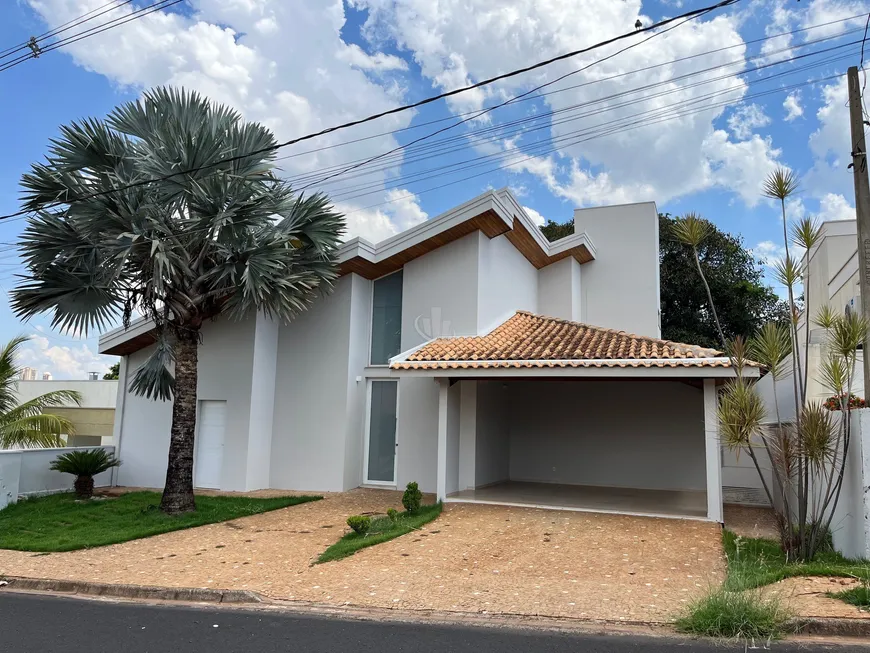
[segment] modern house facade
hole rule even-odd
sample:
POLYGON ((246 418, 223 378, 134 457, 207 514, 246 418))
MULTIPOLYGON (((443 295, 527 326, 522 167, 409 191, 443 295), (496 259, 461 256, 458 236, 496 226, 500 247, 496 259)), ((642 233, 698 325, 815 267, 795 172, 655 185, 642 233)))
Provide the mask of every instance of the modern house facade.
MULTIPOLYGON (((575 234, 550 244, 508 190, 491 191, 376 245, 357 237, 341 246, 340 275, 333 291, 288 325, 258 315, 239 322, 220 319, 204 326, 200 346, 195 486, 228 490, 279 489, 341 491, 359 486, 402 487, 411 480, 445 500, 507 503, 722 520, 722 465, 715 418, 717 385, 733 374, 726 357, 713 350, 659 340, 658 216, 653 202, 574 211, 575 234)), ((130 378, 154 345, 147 321, 102 335, 99 351, 122 356, 114 438, 122 465, 116 482, 133 486, 162 486, 165 479, 172 403, 148 400, 127 391, 130 378)))

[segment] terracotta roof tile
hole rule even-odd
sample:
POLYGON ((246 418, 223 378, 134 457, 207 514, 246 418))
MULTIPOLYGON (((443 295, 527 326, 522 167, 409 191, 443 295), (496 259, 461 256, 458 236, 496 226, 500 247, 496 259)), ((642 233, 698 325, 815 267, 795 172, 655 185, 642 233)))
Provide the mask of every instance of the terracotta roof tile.
POLYGON ((519 310, 515 315, 488 334, 482 336, 439 338, 425 345, 401 361, 392 363, 392 369, 445 369, 554 367, 730 367, 730 363, 722 352, 709 348, 641 336, 566 320, 542 316, 519 310))

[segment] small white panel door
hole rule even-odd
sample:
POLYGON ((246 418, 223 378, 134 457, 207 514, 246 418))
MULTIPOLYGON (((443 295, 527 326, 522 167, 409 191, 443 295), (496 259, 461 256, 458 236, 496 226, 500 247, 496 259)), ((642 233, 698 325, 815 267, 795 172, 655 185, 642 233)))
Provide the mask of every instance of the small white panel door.
POLYGON ((226 422, 226 401, 202 400, 200 404, 196 450, 194 482, 196 488, 220 489, 226 422))

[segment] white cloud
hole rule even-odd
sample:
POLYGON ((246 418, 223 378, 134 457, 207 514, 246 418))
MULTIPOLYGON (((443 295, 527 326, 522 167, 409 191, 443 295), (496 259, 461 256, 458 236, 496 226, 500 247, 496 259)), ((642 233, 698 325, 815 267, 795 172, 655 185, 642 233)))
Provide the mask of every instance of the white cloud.
POLYGON ((855 208, 843 195, 831 193, 826 193, 820 200, 820 209, 818 218, 824 221, 841 220, 856 220, 856 214, 855 208))
POLYGON ((534 224, 541 226, 545 225, 546 221, 543 215, 534 209, 527 206, 523 206, 523 208, 527 214, 534 224))
MULTIPOLYGON (((248 119, 260 121, 272 129, 280 141, 397 106, 403 98, 403 87, 394 77, 408 66, 401 58, 344 42, 340 34, 345 21, 343 0, 309 0, 293 3, 276 0, 199 0, 193 3, 193 15, 160 10, 63 48, 81 66, 102 75, 119 85, 142 89, 163 84, 183 86, 235 107, 248 119)), ((399 145, 396 139, 388 135, 340 147, 283 159, 278 164, 288 177, 382 153, 399 145)), ((283 157, 406 127, 414 115, 409 111, 313 140, 281 151, 283 157)), ((27 0, 50 29, 105 4, 102 0, 27 0)), ((365 177, 375 191, 395 170, 385 169, 365 177)), ((382 230, 392 230, 394 215, 404 221, 402 210, 383 213, 387 221, 382 230)), ((128 15, 135 4, 113 10, 112 17, 128 15)), ((387 198, 373 194, 368 201, 387 198)))
POLYGON ((764 112, 762 106, 754 104, 743 105, 734 110, 727 120, 728 127, 737 139, 741 140, 745 140, 751 137, 755 129, 769 125, 772 121, 764 112))
POLYGON ((853 187, 852 176, 847 168, 851 160, 851 141, 849 129, 849 118, 847 102, 848 92, 846 77, 843 77, 831 84, 823 86, 821 92, 823 103, 815 115, 820 126, 809 136, 809 146, 815 160, 813 167, 806 177, 806 186, 813 194, 820 196, 831 192, 846 195, 853 187))
POLYGON ((359 207, 353 204, 347 204, 337 203, 337 209, 345 213, 347 224, 346 239, 359 236, 373 243, 379 242, 428 219, 428 214, 420 208, 418 198, 407 190, 395 188, 386 191, 386 203, 382 206, 369 209, 359 207))
MULTIPOLYGON (((614 51, 616 47, 582 55, 531 73, 506 80, 487 91, 493 97, 510 96, 570 72, 574 76, 553 88, 584 85, 545 96, 546 109, 565 112, 560 117, 576 115, 578 103, 601 112, 580 122, 570 119, 551 125, 550 133, 561 144, 555 156, 537 156, 510 169, 535 174, 556 194, 577 203, 611 203, 638 199, 664 201, 720 185, 748 199, 747 187, 729 185, 746 182, 742 170, 768 170, 777 151, 769 141, 758 141, 745 148, 725 137, 727 156, 710 147, 722 143, 713 123, 726 109, 715 105, 725 98, 737 102, 745 95, 747 84, 741 78, 719 79, 718 71, 709 73, 710 82, 691 88, 669 83, 673 78, 712 66, 731 73, 747 49, 738 31, 739 19, 724 12, 709 19, 697 19, 581 72, 577 70, 614 51), (662 83, 670 95, 653 98, 650 93, 630 95, 639 85, 662 83), (675 115, 674 102, 694 102, 690 108, 705 110, 675 115), (649 118, 671 118, 643 127, 643 112, 649 118), (643 75, 612 76, 644 67, 643 75), (598 137, 614 124, 622 126, 619 131, 598 137), (578 130, 590 130, 592 137, 577 137, 578 130), (655 68, 648 66, 671 61, 671 65, 655 68), (707 56, 691 56, 716 50, 707 56), (630 92, 615 99, 610 96, 630 92)), ((370 10, 365 32, 373 44, 390 42, 412 54, 424 76, 442 90, 486 78, 599 40, 605 36, 623 33, 640 17, 641 1, 586 0, 574 3, 528 0, 493 3, 489 0, 354 0, 356 5, 370 10)), ((461 106, 451 105, 454 111, 479 107, 486 98, 477 96, 461 106)), ((522 149, 523 139, 502 145, 522 149)), ((497 111, 492 114, 493 123, 500 119, 497 111)), ((752 178, 751 189, 760 185, 752 178)))
POLYGON ((381 71, 402 70, 407 70, 408 66, 406 61, 397 56, 378 53, 371 55, 365 52, 356 44, 349 44, 343 49, 338 51, 337 56, 340 60, 363 70, 381 71))
POLYGON ((768 240, 758 243, 752 250, 753 254, 763 263, 768 267, 772 266, 774 261, 784 258, 785 254, 785 246, 768 240))
POLYGON ((800 91, 794 91, 787 96, 783 103, 783 106, 786 111, 785 121, 792 121, 799 117, 803 116, 804 111, 801 105, 801 96, 800 91))
POLYGON ((86 380, 89 372, 95 372, 101 377, 116 359, 100 355, 90 349, 87 343, 75 344, 59 344, 50 340, 44 329, 39 329, 40 333, 32 334, 31 338, 20 349, 18 364, 22 366, 27 366, 37 369, 40 375, 44 372, 50 372, 54 379, 63 379, 86 380))
POLYGON ((778 35, 763 42, 761 48, 761 54, 766 55, 763 61, 767 62, 782 61, 792 55, 787 51, 783 52, 782 50, 791 46, 794 35, 786 33, 792 30, 797 19, 798 13, 786 7, 787 0, 775 0, 772 9, 766 4, 763 10, 771 17, 765 28, 765 35, 769 37, 773 35, 778 35))

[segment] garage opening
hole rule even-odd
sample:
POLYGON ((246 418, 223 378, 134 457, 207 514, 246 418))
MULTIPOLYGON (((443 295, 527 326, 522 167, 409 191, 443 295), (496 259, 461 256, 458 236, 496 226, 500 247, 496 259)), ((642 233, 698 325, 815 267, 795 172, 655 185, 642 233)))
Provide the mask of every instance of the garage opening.
POLYGON ((458 438, 459 475, 448 475, 447 500, 703 519, 708 517, 704 387, 702 380, 534 379, 460 381, 461 428, 448 429, 448 438, 458 438))

